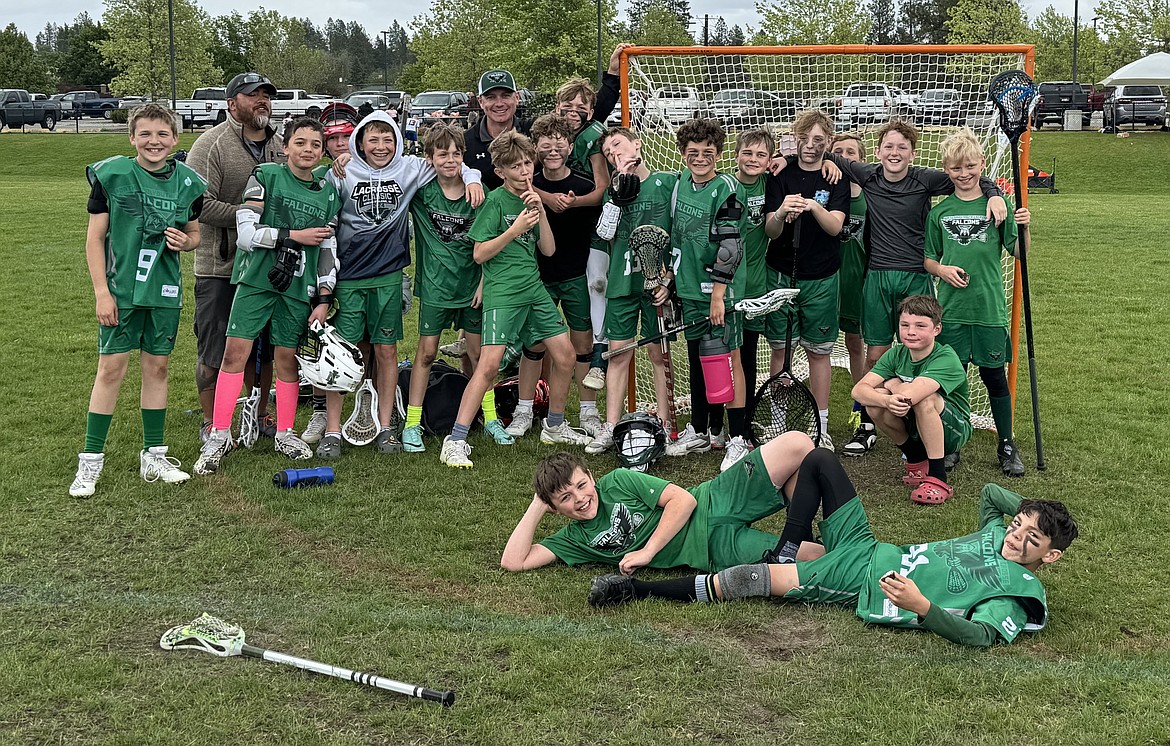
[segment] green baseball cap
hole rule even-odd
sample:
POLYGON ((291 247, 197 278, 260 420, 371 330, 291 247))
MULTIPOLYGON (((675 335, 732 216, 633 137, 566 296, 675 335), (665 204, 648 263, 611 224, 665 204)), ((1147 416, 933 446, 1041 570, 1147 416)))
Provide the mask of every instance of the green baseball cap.
POLYGON ((478 91, 478 95, 483 95, 492 89, 503 88, 515 92, 517 88, 513 75, 508 70, 489 70, 482 75, 479 80, 478 91))

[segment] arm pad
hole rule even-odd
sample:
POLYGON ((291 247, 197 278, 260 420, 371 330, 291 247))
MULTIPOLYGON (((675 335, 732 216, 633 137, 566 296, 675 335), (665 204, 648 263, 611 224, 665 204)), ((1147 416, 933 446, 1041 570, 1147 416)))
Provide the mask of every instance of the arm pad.
POLYGON ((332 236, 321 242, 317 265, 317 294, 324 294, 332 293, 336 285, 339 264, 337 254, 337 241, 336 236, 332 236))
POLYGON ((714 223, 710 232, 710 240, 719 245, 711 273, 712 280, 724 284, 730 284, 742 257, 742 247, 738 224, 743 215, 743 208, 735 194, 731 194, 716 213, 714 223))
POLYGON ((236 210, 237 248, 249 252, 255 249, 275 249, 287 235, 286 231, 259 224, 260 212, 253 206, 246 204, 236 210))

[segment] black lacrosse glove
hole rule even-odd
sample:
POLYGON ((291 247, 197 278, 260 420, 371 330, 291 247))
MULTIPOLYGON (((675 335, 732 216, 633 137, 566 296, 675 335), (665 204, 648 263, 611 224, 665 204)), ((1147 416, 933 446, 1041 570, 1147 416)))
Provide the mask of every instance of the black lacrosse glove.
POLYGON ((613 204, 619 207, 625 207, 635 202, 639 194, 641 181, 636 174, 619 173, 614 175, 609 186, 609 195, 613 204))
POLYGON ((273 266, 268 273, 268 278, 273 288, 279 292, 285 292, 291 285, 300 261, 301 245, 286 238, 277 250, 277 255, 273 266))

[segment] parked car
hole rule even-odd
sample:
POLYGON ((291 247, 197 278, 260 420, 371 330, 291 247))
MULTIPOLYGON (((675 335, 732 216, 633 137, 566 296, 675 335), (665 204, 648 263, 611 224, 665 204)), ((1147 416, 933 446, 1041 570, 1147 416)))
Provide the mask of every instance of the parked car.
POLYGON ((1091 112, 1102 111, 1105 98, 1105 91, 1097 90, 1094 86, 1087 84, 1082 84, 1082 87, 1085 91, 1087 97, 1088 107, 1091 112))
POLYGON ((21 127, 25 125, 38 124, 44 129, 51 131, 63 116, 60 102, 48 100, 33 101, 29 93, 22 89, 0 89, 0 129, 6 127, 21 127))
POLYGON ((705 116, 707 109, 697 89, 689 86, 669 86, 655 90, 647 102, 646 115, 652 123, 667 123, 673 125, 681 124, 691 119, 705 116))
POLYGON ((1089 107, 1088 94, 1078 83, 1054 81, 1040 83, 1037 89, 1037 101, 1033 114, 1033 128, 1038 129, 1052 120, 1063 126, 1065 110, 1078 110, 1082 112, 1082 123, 1087 126, 1091 120, 1091 112, 1089 107))
POLYGON ((963 111, 963 107, 960 92, 954 89, 939 89, 927 89, 919 96, 918 101, 913 110, 913 115, 916 123, 920 125, 934 124, 964 126, 967 121, 963 111))
POLYGON ((837 102, 838 121, 843 125, 883 121, 887 120, 896 113, 896 98, 889 85, 879 83, 850 84, 837 102))
POLYGON ((709 116, 723 122, 726 126, 744 129, 762 126, 792 119, 800 106, 798 101, 782 98, 774 93, 750 89, 737 89, 718 90, 709 102, 709 116))
POLYGON ((63 111, 67 109, 66 101, 70 102, 74 117, 79 118, 86 116, 90 117, 110 119, 115 109, 119 108, 122 99, 115 97, 106 97, 95 91, 84 90, 68 92, 61 98, 63 111))
POLYGON ((276 95, 272 98, 271 107, 273 117, 307 116, 315 118, 331 103, 342 101, 327 96, 319 98, 312 95, 302 89, 278 89, 276 95))
POLYGON ((1141 124, 1162 126, 1166 123, 1167 99, 1158 85, 1125 85, 1108 89, 1104 103, 1103 115, 1105 127, 1115 127, 1121 124, 1141 124))
POLYGON ((34 93, 30 92, 29 94, 31 101, 44 101, 49 99, 48 95, 41 93, 34 93))
POLYGON ((183 127, 208 126, 216 125, 226 120, 227 112, 226 87, 205 87, 194 89, 190 99, 176 101, 176 110, 183 122, 183 127))
POLYGON ((906 117, 912 116, 920 98, 918 95, 907 93, 903 89, 895 87, 890 87, 890 90, 894 97, 894 104, 895 114, 899 116, 906 117))
POLYGON ((410 117, 423 118, 429 117, 436 112, 441 112, 449 115, 453 114, 460 117, 466 117, 468 110, 468 94, 460 91, 428 91, 419 94, 410 101, 409 113, 410 117))

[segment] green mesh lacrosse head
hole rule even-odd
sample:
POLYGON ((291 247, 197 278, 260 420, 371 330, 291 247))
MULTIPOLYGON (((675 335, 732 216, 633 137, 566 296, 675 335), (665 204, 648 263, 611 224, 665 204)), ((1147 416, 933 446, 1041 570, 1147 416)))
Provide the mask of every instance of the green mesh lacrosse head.
POLYGON ((164 650, 187 649, 195 649, 222 657, 240 655, 245 641, 245 632, 238 626, 204 612, 201 616, 188 623, 172 627, 163 634, 159 643, 164 650))
POLYGON ((1028 122, 1037 91, 1034 81, 1022 70, 1014 69, 998 74, 990 83, 988 96, 998 109, 1001 129, 1008 138, 1014 142, 1028 129, 1028 122))

